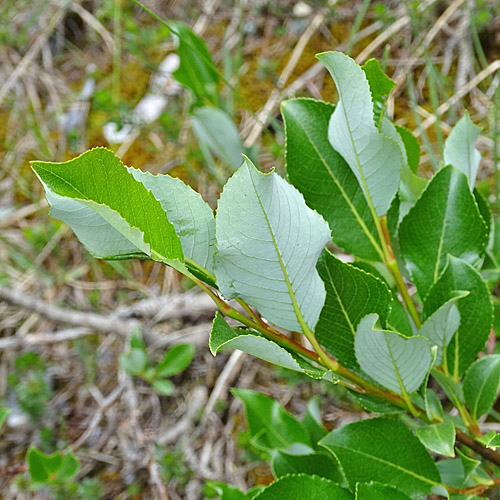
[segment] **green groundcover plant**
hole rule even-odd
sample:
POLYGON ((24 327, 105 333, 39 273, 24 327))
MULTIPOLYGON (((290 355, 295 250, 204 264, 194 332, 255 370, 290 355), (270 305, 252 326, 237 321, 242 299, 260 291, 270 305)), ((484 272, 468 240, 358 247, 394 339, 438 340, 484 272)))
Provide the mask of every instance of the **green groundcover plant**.
POLYGON ((180 180, 166 175, 154 175, 126 166, 109 150, 97 147, 66 163, 31 162, 45 189, 52 216, 67 222, 91 254, 101 259, 148 258, 171 266, 201 287, 218 305, 209 342, 212 353, 237 348, 281 367, 346 387, 373 417, 326 432, 316 401, 311 401, 301 422, 269 397, 246 389, 233 391, 245 406, 251 442, 268 455, 276 481, 245 493, 222 483, 210 482, 205 494, 228 499, 359 499, 422 499, 433 493, 450 499, 475 498, 499 483, 500 435, 481 433, 480 422, 492 409, 500 383, 500 355, 483 353, 494 320, 490 290, 499 276, 500 246, 488 203, 474 187, 481 156, 474 146, 480 131, 465 113, 447 138, 441 167, 429 181, 417 174, 420 152, 417 140, 407 129, 395 125, 384 115, 384 103, 394 84, 373 59, 361 67, 343 53, 329 52, 317 56, 333 77, 338 93, 337 105, 304 98, 285 101, 281 109, 285 127, 287 181, 274 172, 263 174, 247 157, 224 186, 215 214, 199 195, 180 180), (341 261, 330 251, 333 242, 355 258, 350 264, 341 261), (304 342, 297 342, 290 332, 302 333, 304 342))

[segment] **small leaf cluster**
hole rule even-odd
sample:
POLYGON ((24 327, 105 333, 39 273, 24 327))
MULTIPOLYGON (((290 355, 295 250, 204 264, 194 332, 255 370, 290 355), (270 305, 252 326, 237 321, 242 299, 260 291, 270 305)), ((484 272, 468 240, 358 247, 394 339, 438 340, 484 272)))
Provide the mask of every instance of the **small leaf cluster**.
POLYGON ((32 491, 47 489, 53 494, 56 499, 61 499, 73 498, 76 500, 99 500, 102 496, 103 492, 103 488, 99 481, 91 479, 87 479, 77 484, 74 480, 80 469, 80 462, 72 452, 69 452, 64 454, 59 451, 52 454, 46 454, 34 447, 30 447, 27 453, 26 458, 28 466, 29 478, 26 484, 22 485, 32 491))
POLYGON ((178 374, 186 369, 191 362, 194 354, 194 348, 192 344, 179 344, 173 347, 166 352, 162 360, 157 364, 151 363, 147 353, 146 347, 141 337, 140 333, 137 329, 133 334, 130 343, 130 350, 126 353, 122 354, 120 358, 120 365, 123 370, 131 375, 138 377, 151 384, 154 389, 159 393, 163 395, 170 395, 174 390, 175 386, 168 378, 178 374))
MULTIPOLYGON (((269 453, 276 481, 265 489, 245 494, 212 482, 211 492, 225 498, 301 498, 320 499, 423 498, 432 493, 458 499, 464 494, 480 494, 495 483, 496 468, 464 453, 464 445, 500 466, 500 455, 493 450, 500 437, 481 433, 481 418, 491 411, 500 383, 498 355, 482 355, 494 319, 490 288, 500 276, 498 230, 487 201, 474 187, 481 157, 474 145, 480 132, 466 113, 454 127, 444 145, 443 160, 431 179, 419 175, 420 147, 411 132, 390 122, 384 105, 394 85, 374 59, 361 66, 340 52, 326 52, 317 56, 333 78, 339 96, 336 105, 305 98, 287 100, 280 106, 285 128, 287 181, 273 171, 264 174, 246 157, 224 186, 215 214, 197 193, 178 179, 165 175, 156 176, 125 166, 112 152, 99 147, 65 163, 32 162, 32 167, 44 186, 53 216, 66 222, 93 256, 106 259, 147 258, 173 267, 208 293, 218 307, 209 342, 212 353, 236 348, 284 368, 346 387, 375 418, 352 423, 326 433, 316 410, 300 422, 269 398, 249 391, 235 391, 244 404, 253 445, 269 453), (332 242, 354 257, 350 264, 339 260, 329 249, 332 242), (288 333, 300 333, 307 343, 288 333)), ((154 384, 164 380, 170 363, 184 365, 181 349, 157 367, 150 366, 143 344, 135 337, 121 363, 125 370, 154 384)), ((189 78, 189 66, 181 64, 180 78, 194 93, 213 103, 215 89, 189 78)))

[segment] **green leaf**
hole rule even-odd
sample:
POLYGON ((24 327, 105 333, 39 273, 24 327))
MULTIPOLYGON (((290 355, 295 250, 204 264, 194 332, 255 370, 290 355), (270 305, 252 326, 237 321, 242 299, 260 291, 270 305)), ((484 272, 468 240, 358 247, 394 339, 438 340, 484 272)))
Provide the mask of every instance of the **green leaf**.
POLYGON ((165 378, 178 374, 187 368, 193 359, 194 353, 194 346, 191 344, 178 344, 167 351, 162 360, 158 365, 155 372, 155 376, 165 378))
POLYGON ((242 389, 232 389, 233 394, 243 402, 245 409, 249 431, 254 445, 265 450, 285 450, 296 443, 300 443, 309 447, 312 445, 308 434, 304 426, 289 413, 277 402, 268 396, 250 390, 242 389))
POLYGON ((396 125, 395 127, 403 142, 406 153, 407 163, 413 173, 416 174, 418 170, 420 159, 420 145, 417 138, 413 134, 411 131, 404 127, 396 125))
POLYGON ((302 473, 321 477, 332 480, 337 483, 342 483, 344 480, 340 467, 333 456, 324 452, 319 453, 301 454, 294 454, 289 451, 279 451, 274 454, 272 460, 272 470, 275 477, 278 478, 292 474, 302 473))
POLYGON ((473 190, 477 175, 478 167, 481 160, 481 153, 475 148, 475 144, 482 130, 470 120, 469 114, 465 112, 464 116, 459 120, 452 130, 445 143, 444 148, 444 161, 445 165, 452 165, 463 172, 468 177, 470 190, 473 190))
POLYGON ((120 356, 120 365, 123 370, 128 373, 134 376, 138 376, 140 374, 144 371, 147 365, 148 359, 147 354, 143 349, 132 348, 130 351, 120 356))
POLYGON ((405 412, 402 408, 396 406, 376 396, 372 395, 368 393, 362 393, 352 390, 348 389, 349 392, 354 398, 363 408, 369 412, 373 413, 377 413, 387 415, 391 415, 405 412))
POLYGON ((386 75, 381 68, 379 62, 375 59, 369 59, 361 68, 365 72, 372 98, 374 121, 376 127, 378 127, 381 121, 383 114, 383 109, 387 98, 396 83, 386 75))
POLYGON ((216 223, 216 233, 218 248, 215 258, 215 273, 220 290, 226 299, 240 297, 248 304, 256 307, 265 318, 279 326, 292 331, 303 331, 307 328, 313 329, 317 321, 325 299, 324 286, 315 268, 321 250, 330 239, 330 229, 320 215, 307 207, 301 194, 275 173, 263 174, 246 158, 244 164, 227 183, 219 199, 216 223))
POLYGON ((189 268, 193 263, 213 273, 214 262, 213 261, 216 244, 215 235, 215 221, 213 211, 204 201, 199 194, 179 179, 166 175, 156 175, 129 167, 128 170, 136 180, 142 183, 146 189, 150 190, 161 205, 168 218, 174 226, 181 243, 183 252, 189 268))
POLYGON ((318 402, 319 397, 315 396, 308 401, 307 405, 307 409, 302 421, 303 426, 304 426, 309 434, 312 443, 315 444, 327 434, 327 431, 324 426, 322 420, 318 402))
POLYGON ((440 475, 431 457, 419 440, 399 421, 382 418, 376 418, 355 422, 336 429, 326 436, 320 443, 333 453, 339 461, 351 488, 358 482, 383 481, 383 483, 396 488, 413 498, 420 498, 430 493, 433 487, 440 484, 440 475))
POLYGON ((59 481, 64 481, 69 479, 76 475, 80 466, 79 462, 72 452, 63 455, 59 452, 48 455, 33 447, 30 447, 27 453, 26 458, 28 465, 28 470, 32 480, 38 482, 48 484, 56 483, 59 481))
POLYGON ((237 128, 232 120, 224 110, 210 106, 195 109, 192 119, 192 124, 193 130, 199 142, 204 144, 222 161, 235 169, 239 168, 242 162, 242 155, 244 151, 243 144, 237 128))
POLYGON ((431 366, 431 351, 427 340, 416 336, 408 338, 402 336, 396 332, 388 331, 381 331, 374 328, 377 318, 377 314, 370 314, 361 321, 358 327, 355 339, 355 350, 357 359, 362 369, 371 377, 385 387, 396 393, 401 395, 405 392, 409 394, 417 390, 424 380, 431 366))
POLYGON ((324 369, 316 367, 298 355, 271 341, 254 331, 237 328, 231 328, 223 318, 218 311, 216 313, 210 335, 209 346, 214 357, 219 351, 229 349, 238 349, 266 361, 288 369, 304 373, 313 378, 322 378, 325 372, 324 369))
POLYGON ((454 406, 458 406, 464 403, 464 398, 463 394, 462 385, 457 382, 449 375, 445 374, 439 370, 433 369, 431 373, 434 379, 438 382, 440 386, 444 391, 449 400, 453 403, 454 406))
POLYGON ((402 221, 399 227, 399 238, 401 254, 421 297, 425 297, 445 267, 448 254, 461 258, 472 265, 478 265, 483 257, 488 236, 485 224, 480 214, 475 200, 467 185, 467 177, 451 165, 440 170, 434 177, 415 205, 402 221))
POLYGON ((167 396, 172 394, 175 388, 174 384, 169 380, 167 379, 156 379, 151 382, 151 384, 156 391, 163 395, 167 396))
POLYGON ((0 406, 0 430, 3 424, 6 420, 11 411, 10 409, 6 408, 0 406))
POLYGON ((214 105, 218 105, 218 93, 219 75, 212 58, 203 40, 196 35, 183 23, 179 22, 171 23, 172 28, 176 33, 176 37, 178 41, 178 46, 177 50, 180 60, 179 68, 173 74, 174 78, 180 83, 191 90, 199 101, 207 101, 214 105))
MULTIPOLYGON (((90 231, 94 231, 94 241, 102 237, 106 243, 104 247, 97 243, 98 252, 105 250, 111 253, 99 257, 129 257, 132 252, 134 255, 145 254, 153 259, 183 270, 183 254, 180 240, 176 233, 174 225, 169 221, 163 208, 150 191, 131 174, 111 151, 103 148, 95 148, 70 161, 62 163, 54 163, 35 161, 30 164, 49 193, 77 202, 95 213, 115 230, 113 234, 108 233, 105 226, 102 233, 95 228, 100 224, 94 219, 87 228, 85 221, 83 232, 79 234, 81 227, 72 215, 68 218, 68 222, 78 235, 87 238, 90 231), (117 232, 121 237, 114 252, 111 243, 117 232), (122 244, 124 239, 131 243, 125 249, 122 244)), ((70 207, 65 205, 56 214, 63 217, 65 211, 78 209, 73 203, 70 207)), ((83 241, 92 253, 92 240, 87 239, 83 241)), ((56 199, 48 194, 49 203, 56 199)), ((82 220, 80 215, 76 220, 82 220)))
POLYGON ((210 498, 218 497, 222 500, 246 500, 247 496, 237 488, 235 486, 227 484, 217 481, 212 481, 210 480, 206 482, 206 485, 203 490, 204 495, 210 498))
POLYGON ((416 435, 425 446, 433 452, 444 456, 453 457, 455 456, 454 448, 455 440, 455 429, 453 423, 449 422, 445 422, 443 423, 430 425, 420 428, 416 431, 416 435))
POLYGON ((424 395, 424 403, 427 416, 431 419, 438 418, 443 420, 444 416, 444 411, 440 400, 438 396, 434 390, 426 388, 424 395))
POLYGON ((328 499, 337 500, 354 500, 353 495, 346 489, 327 479, 303 474, 291 475, 279 479, 263 490, 254 498, 257 500, 322 500, 328 499))
POLYGON ((435 363, 436 366, 441 365, 443 358, 443 353, 458 329, 460 324, 460 314, 456 304, 458 300, 468 295, 469 292, 457 292, 457 295, 444 304, 427 319, 419 330, 419 335, 428 339, 431 346, 437 346, 437 353, 435 363))
POLYGON ((351 369, 359 369, 354 350, 354 340, 357 328, 362 318, 371 313, 377 313, 384 323, 389 315, 392 299, 388 287, 378 278, 339 260, 325 249, 320 257, 317 266, 318 271, 326 289, 326 299, 317 324, 315 332, 318 340, 327 350, 337 358, 340 363, 351 369))
POLYGON ((467 371, 463 383, 464 398, 473 418, 476 420, 491 409, 495 401, 500 384, 500 355, 488 355, 473 363, 467 371))
POLYGON ((146 347, 142 339, 142 336, 140 328, 136 328, 132 334, 131 336, 130 343, 130 348, 133 349, 144 350, 142 351, 146 352, 146 347))
POLYGON ((397 143, 378 131, 373 122, 373 105, 369 85, 364 72, 350 57, 338 52, 326 52, 317 55, 318 59, 324 64, 334 79, 339 96, 339 102, 330 120, 328 136, 333 147, 347 162, 355 174, 369 204, 372 205, 377 215, 381 216, 385 214, 398 190, 402 163, 402 153, 397 143))
POLYGON ((468 291, 469 295, 455 302, 461 318, 459 329, 453 337, 447 349, 447 365, 449 370, 457 379, 474 360, 476 355, 484 346, 489 334, 492 323, 492 306, 489 291, 478 272, 468 263, 455 257, 449 256, 446 267, 438 280, 426 298, 424 304, 424 313, 427 318, 444 304, 456 295, 457 290, 468 291))
POLYGON ((331 146, 328 139, 328 123, 335 107, 329 104, 311 99, 300 98, 282 102, 281 110, 285 127, 286 146, 286 168, 290 182, 302 192, 308 205, 319 212, 329 224, 336 243, 350 253, 369 260, 381 260, 382 253, 374 221, 360 185, 347 163, 331 146))
POLYGON ((356 486, 356 500, 412 500, 407 495, 396 489, 387 485, 372 481, 369 483, 358 483, 356 486))

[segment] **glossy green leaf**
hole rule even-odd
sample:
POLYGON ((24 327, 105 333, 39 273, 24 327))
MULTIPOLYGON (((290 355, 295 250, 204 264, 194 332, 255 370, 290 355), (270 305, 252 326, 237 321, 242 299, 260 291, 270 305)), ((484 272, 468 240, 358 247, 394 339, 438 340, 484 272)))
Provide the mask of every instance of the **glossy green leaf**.
POLYGON ((398 489, 412 498, 421 498, 430 493, 432 488, 440 484, 440 476, 432 458, 417 438, 400 421, 381 418, 356 421, 334 430, 320 442, 336 456, 352 489, 359 482, 378 481, 398 489))
POLYGON ((460 259, 450 256, 445 269, 426 298, 424 304, 424 313, 427 318, 444 304, 456 295, 457 290, 466 291, 470 293, 455 303, 460 314, 460 327, 453 337, 447 349, 447 364, 449 371, 457 377, 463 373, 474 360, 476 355, 484 346, 489 334, 492 323, 492 306, 489 291, 478 272, 468 263, 460 259))
POLYGON ((239 168, 242 162, 242 155, 244 151, 243 144, 237 128, 233 121, 226 112, 219 108, 208 106, 196 109, 191 119, 193 130, 198 140, 205 145, 222 161, 235 169, 239 168))
POLYGON ((383 114, 383 109, 387 98, 395 84, 394 81, 387 76, 380 67, 380 63, 375 59, 369 59, 361 68, 365 74, 369 84, 369 88, 371 93, 373 106, 374 123, 378 127, 381 121, 383 114))
POLYGON ((388 402, 376 396, 366 393, 358 392, 354 390, 349 390, 350 393, 359 404, 367 411, 373 413, 378 413, 382 415, 391 415, 405 412, 403 409, 388 402))
POLYGON ((232 389, 233 394, 241 400, 245 407, 245 411, 249 430, 254 445, 265 450, 285 450, 297 442, 311 448, 311 443, 309 435, 304 426, 289 413, 277 402, 268 396, 246 389, 232 389))
POLYGON ((120 365, 123 370, 131 375, 136 376, 142 373, 145 369, 147 365, 148 359, 147 354, 144 350, 136 348, 132 348, 130 351, 120 356, 120 365))
POLYGON ((452 165, 463 172, 468 177, 470 190, 473 190, 477 175, 478 167, 481 160, 481 154, 475 147, 476 142, 482 130, 470 120, 469 114, 466 111, 464 115, 453 128, 444 145, 444 161, 445 165, 452 165))
POLYGON ((420 145, 417 138, 413 135, 411 131, 404 127, 396 125, 395 127, 403 142, 406 153, 407 163, 413 173, 416 174, 418 169, 420 158, 420 145))
POLYGON ((263 490, 254 498, 257 500, 322 500, 328 499, 337 500, 354 500, 353 495, 346 489, 327 479, 316 476, 311 476, 303 474, 291 475, 279 479, 263 490))
POLYGON ((483 257, 488 237, 485 224, 480 214, 474 198, 468 187, 466 176, 454 167, 449 166, 439 170, 415 205, 402 221, 399 227, 399 240, 401 254, 421 297, 425 297, 445 267, 448 254, 461 258, 472 265, 478 265, 483 257))
POLYGON ((328 124, 335 107, 329 104, 311 99, 300 98, 283 102, 281 108, 285 129, 286 168, 290 182, 302 192, 308 205, 319 212, 323 216, 330 226, 335 242, 350 253, 369 260, 381 260, 382 253, 373 218, 362 190, 354 174, 347 163, 332 147, 328 139, 328 124))
POLYGON ((333 456, 325 452, 305 454, 295 454, 288 451, 280 451, 273 454, 272 463, 272 470, 275 477, 278 478, 292 474, 296 474, 300 473, 318 476, 331 480, 339 484, 343 482, 344 480, 340 467, 333 456))
POLYGON ((193 359, 194 353, 194 346, 191 344, 178 344, 167 351, 162 360, 158 365, 154 374, 158 377, 169 377, 178 374, 187 368, 193 359))
POLYGON ((325 249, 320 257, 317 266, 318 271, 326 289, 326 299, 317 324, 315 332, 318 340, 340 363, 351 369, 359 369, 354 350, 354 340, 357 328, 362 318, 371 313, 377 313, 384 323, 389 315, 392 299, 388 287, 378 278, 339 260, 325 249))
POLYGON ((218 105, 218 92, 219 76, 212 58, 203 40, 196 35, 183 23, 179 22, 171 23, 171 27, 175 30, 178 47, 177 50, 180 60, 179 68, 173 74, 174 78, 180 83, 191 90, 199 101, 207 101, 214 105, 218 105))
POLYGON ((356 332, 355 343, 355 353, 360 366, 368 375, 385 387, 398 394, 411 393, 417 390, 424 380, 431 366, 431 350, 427 340, 417 336, 406 338, 395 332, 378 330, 374 328, 377 318, 377 314, 370 314, 361 321, 356 332))
POLYGON ((488 355, 473 363, 467 371, 463 383, 464 398, 473 418, 477 419, 488 412, 492 407, 497 395, 500 384, 500 355, 488 355))
POLYGON ((407 495, 392 487, 376 482, 372 481, 368 483, 358 483, 356 486, 356 500, 412 500, 407 495))
POLYGON ((458 300, 466 296, 470 292, 457 292, 457 296, 452 298, 444 304, 425 321, 419 331, 419 335, 428 339, 431 346, 437 346, 437 353, 435 363, 436 366, 441 365, 443 358, 443 353, 446 349, 452 338, 458 329, 460 324, 460 314, 456 304, 458 300))
POLYGON ((379 132, 373 122, 373 104, 369 85, 364 72, 350 57, 338 52, 326 52, 317 55, 318 59, 323 63, 334 79, 339 97, 339 101, 329 123, 329 140, 333 147, 347 162, 355 174, 368 202, 372 204, 377 215, 381 216, 385 214, 398 190, 402 163, 402 153, 396 142, 379 132))
POLYGON ((236 487, 232 485, 226 484, 219 481, 214 481, 208 480, 203 490, 204 495, 209 498, 213 498, 217 497, 221 500, 246 500, 248 497, 236 487))
POLYGON ((175 388, 174 384, 169 380, 167 379, 156 379, 151 382, 152 387, 159 393, 163 395, 167 396, 172 394, 175 388))
POLYGON ((442 422, 444 423, 430 425, 417 429, 416 434, 419 439, 427 448, 433 452, 444 456, 453 457, 455 456, 454 448, 455 440, 455 430, 454 425, 450 422, 442 422))
POLYGON ((218 311, 214 319, 210 335, 209 346, 214 357, 219 351, 229 349, 238 349, 266 361, 285 368, 307 374, 313 378, 322 378, 326 370, 314 366, 300 356, 267 339, 261 335, 254 331, 230 327, 218 311))
POLYGON ((243 165, 225 185, 218 204, 216 224, 217 252, 215 256, 215 273, 220 290, 227 299, 240 297, 248 304, 256 307, 265 318, 279 326, 294 331, 302 331, 307 327, 313 329, 319 317, 326 295, 324 286, 315 268, 321 250, 330 239, 330 231, 328 225, 318 213, 308 208, 301 194, 275 173, 261 174, 247 158, 243 165))
MULTIPOLYGON (((102 257, 129 257, 131 252, 135 255, 143 254, 182 270, 184 259, 180 240, 160 203, 148 189, 132 175, 117 157, 109 150, 102 148, 95 148, 68 162, 56 163, 35 161, 30 164, 49 193, 49 202, 56 200, 50 194, 79 203, 78 208, 73 204, 56 207, 56 215, 66 221, 64 216, 68 211, 77 210, 81 205, 90 209, 115 230, 113 234, 107 234, 107 227, 102 228, 104 236, 95 228, 101 224, 94 218, 88 226, 84 221, 82 232, 84 242, 91 251, 93 243, 102 237, 105 241, 104 247, 97 243, 97 252, 109 251, 111 255, 98 255, 102 257), (114 252, 112 243, 118 232, 121 237, 114 252), (123 248, 124 239, 131 244, 127 247, 123 248), (95 232, 93 240, 88 238, 91 231, 95 232)), ((68 222, 78 235, 79 224, 84 214, 75 217, 69 215, 68 222)))

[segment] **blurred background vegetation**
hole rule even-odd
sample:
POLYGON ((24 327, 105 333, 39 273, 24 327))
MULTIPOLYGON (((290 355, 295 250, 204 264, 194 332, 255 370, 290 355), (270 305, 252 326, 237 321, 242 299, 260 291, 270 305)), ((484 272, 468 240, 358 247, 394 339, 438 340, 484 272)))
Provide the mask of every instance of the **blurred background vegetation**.
POLYGON ((222 480, 243 488, 272 481, 272 475, 246 436, 240 406, 227 391, 230 386, 250 387, 272 395, 296 415, 302 415, 311 397, 318 396, 324 421, 329 428, 362 417, 362 408, 342 388, 312 383, 284 370, 279 371, 239 353, 211 356, 206 346, 214 307, 170 269, 152 261, 94 261, 64 224, 50 217, 41 186, 29 166, 29 159, 65 161, 94 146, 112 148, 127 165, 177 176, 197 189, 214 208, 224 180, 236 169, 243 151, 265 171, 274 166, 284 174, 284 134, 278 105, 284 99, 299 95, 335 102, 334 83, 314 57, 317 52, 340 49, 362 63, 375 56, 397 85, 387 105, 392 119, 416 133, 423 151, 419 167, 423 176, 432 174, 440 162, 444 140, 465 109, 483 130, 477 145, 483 156, 477 187, 500 209, 500 180, 498 169, 500 34, 500 3, 494 0, 415 1, 341 0, 203 0, 150 0, 142 7, 131 0, 20 0, 0 2, 0 423, 0 498, 151 499, 201 499, 211 495, 204 487, 207 479, 222 480), (46 454, 73 451, 80 465, 46 484, 27 474, 26 453, 31 445, 46 454), (170 367, 169 347, 183 353, 184 363, 170 367))

